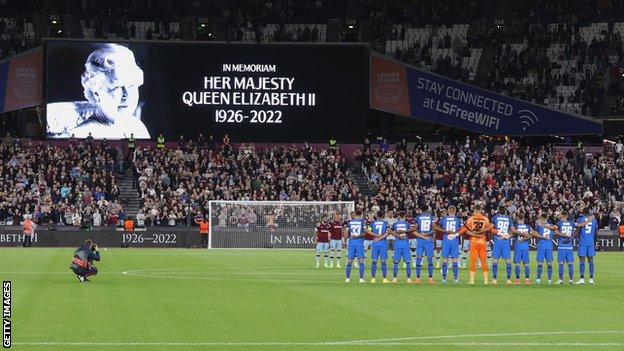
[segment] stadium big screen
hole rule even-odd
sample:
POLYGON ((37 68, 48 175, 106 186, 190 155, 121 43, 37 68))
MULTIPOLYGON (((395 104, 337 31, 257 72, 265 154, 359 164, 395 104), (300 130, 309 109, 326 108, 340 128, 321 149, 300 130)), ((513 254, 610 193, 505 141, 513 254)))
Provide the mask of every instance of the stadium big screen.
POLYGON ((47 134, 49 138, 86 137, 90 131, 95 138, 122 139, 133 133, 136 138, 155 138, 160 132, 169 140, 177 140, 180 135, 195 137, 200 133, 217 137, 227 134, 235 141, 276 142, 326 141, 332 136, 341 141, 360 141, 363 135, 365 115, 368 108, 368 86, 369 54, 367 45, 354 44, 319 45, 311 44, 176 43, 168 42, 100 42, 73 40, 50 40, 45 43, 45 73, 47 134))

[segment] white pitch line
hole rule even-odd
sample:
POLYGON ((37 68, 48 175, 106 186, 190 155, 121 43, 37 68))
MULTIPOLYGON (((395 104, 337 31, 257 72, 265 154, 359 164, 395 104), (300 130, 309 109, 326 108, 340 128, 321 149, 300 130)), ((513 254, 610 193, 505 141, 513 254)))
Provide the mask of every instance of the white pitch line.
POLYGON ((183 276, 167 275, 149 274, 145 274, 137 273, 138 271, 125 271, 121 273, 127 276, 131 276, 148 278, 171 279, 179 279, 202 280, 218 280, 237 281, 241 281, 268 282, 279 282, 298 283, 329 283, 333 284, 340 283, 340 281, 335 279, 331 280, 322 280, 300 279, 267 279, 259 278, 257 279, 253 277, 246 278, 230 277, 226 276, 220 277, 201 277, 183 276))
POLYGON ((558 331, 536 332, 525 332, 503 333, 468 334, 443 335, 441 336, 420 336, 410 337, 390 338, 378 339, 358 340, 339 342, 337 344, 364 343, 380 343, 415 340, 440 339, 467 338, 472 337, 490 337, 513 336, 528 336, 551 335, 587 334, 624 334, 624 331, 609 330, 605 331, 558 331))
POLYGON ((595 343, 587 342, 453 342, 449 341, 431 342, 414 341, 404 342, 395 342, 399 340, 449 339, 455 338, 517 336, 559 335, 582 334, 622 334, 624 331, 607 330, 603 331, 566 331, 506 333, 466 334, 431 336, 422 336, 407 338, 375 339, 325 342, 14 342, 15 345, 44 346, 522 346, 565 346, 588 347, 624 346, 624 342, 599 342, 595 343), (385 339, 392 342, 383 342, 385 339))
MULTIPOLYGON (((121 272, 122 275, 147 278, 170 279, 210 280, 248 281, 268 282, 306 283, 317 283, 344 284, 342 278, 329 280, 293 279, 274 279, 254 278, 253 269, 255 268, 249 268, 251 277, 247 278, 240 278, 228 276, 228 274, 235 275, 243 275, 247 273, 229 272, 222 272, 223 276, 221 277, 184 276, 186 275, 196 273, 202 273, 202 271, 188 272, 177 272, 166 269, 162 269, 130 270, 121 272), (157 274, 148 274, 152 272, 157 274), (175 274, 179 274, 179 276, 173 275, 175 274)), ((301 274, 316 274, 316 272, 299 272, 301 273, 294 272, 290 273, 275 273, 278 274, 290 274, 294 275, 301 274)), ((620 286, 621 284, 600 283, 601 286, 620 286)), ((558 286, 553 286, 553 289, 558 289, 558 286)), ((465 285, 451 285, 460 287, 465 285)), ((212 274, 212 272, 203 272, 205 273, 212 274)), ((369 285, 367 284, 358 284, 359 285, 369 285)), ((318 274, 323 273, 320 270, 318 274)), ((564 287, 568 287, 567 283, 564 287)), ((486 288, 488 286, 481 286, 486 288)))
POLYGON ((587 347, 624 346, 624 343, 611 342, 607 343, 569 342, 546 342, 542 343, 536 342, 433 342, 386 343, 339 344, 324 342, 304 342, 300 343, 278 342, 234 342, 230 343, 226 342, 13 342, 12 345, 45 346, 162 346, 166 347, 179 346, 227 346, 231 347, 268 346, 283 346, 287 347, 300 346, 330 346, 334 347, 339 346, 504 346, 527 347, 536 346, 587 347))

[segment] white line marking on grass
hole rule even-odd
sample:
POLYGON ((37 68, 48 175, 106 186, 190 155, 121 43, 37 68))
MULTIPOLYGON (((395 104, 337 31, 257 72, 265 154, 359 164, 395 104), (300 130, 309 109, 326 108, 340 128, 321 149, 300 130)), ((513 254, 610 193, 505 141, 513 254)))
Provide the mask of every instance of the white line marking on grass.
POLYGON ((156 346, 166 347, 181 346, 222 346, 235 347, 264 346, 282 346, 286 347, 301 346, 330 346, 334 347, 339 346, 413 346, 467 346, 498 347, 502 346, 519 347, 547 346, 560 347, 595 347, 618 346, 624 346, 624 343, 611 342, 609 343, 569 342, 546 342, 542 343, 536 342, 472 342, 420 342, 398 343, 372 343, 350 344, 338 344, 330 342, 303 342, 299 343, 281 342, 195 342, 87 342, 13 342, 13 345, 44 346, 156 346))
POLYGON ((477 337, 475 338, 488 337, 515 336, 528 336, 551 335, 589 334, 624 334, 624 331, 607 330, 609 331, 562 331, 530 332, 499 333, 466 334, 460 334, 436 336, 425 336, 405 337, 395 338, 373 339, 356 340, 350 341, 336 342, 339 344, 349 344, 353 343, 357 344, 366 343, 384 343, 402 341, 418 340, 437 339, 445 339, 462 338, 477 337))
POLYGON ((518 336, 560 335, 583 334, 623 334, 624 331, 607 330, 609 331, 563 331, 541 332, 503 333, 468 334, 430 336, 423 336, 403 338, 378 339, 324 342, 14 342, 15 345, 42 346, 170 346, 285 346, 399 346, 514 346, 519 347, 542 346, 557 346, 562 347, 566 346, 587 347, 624 346, 624 342, 498 342, 452 342, 448 341, 430 342, 409 341, 405 342, 395 342, 398 340, 450 339, 454 338, 518 336), (386 340, 393 342, 382 342, 386 340))
MULTIPOLYGON (((271 282, 281 282, 304 283, 329 283, 333 284, 340 283, 340 281, 335 279, 329 280, 294 279, 274 279, 254 278, 253 275, 251 277, 245 278, 226 276, 220 277, 206 277, 180 276, 172 275, 176 272, 166 272, 170 275, 148 274, 149 270, 141 270, 137 271, 125 271, 120 274, 130 276, 165 279, 180 279, 203 280, 218 280, 241 281, 271 282)), ((231 274, 224 271, 224 275, 231 274)))

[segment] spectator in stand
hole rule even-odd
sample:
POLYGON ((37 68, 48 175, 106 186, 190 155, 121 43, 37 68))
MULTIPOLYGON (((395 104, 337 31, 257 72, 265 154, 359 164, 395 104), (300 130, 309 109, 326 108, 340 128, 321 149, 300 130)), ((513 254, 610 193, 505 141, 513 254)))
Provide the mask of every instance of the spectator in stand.
POLYGON ((136 223, 138 228, 144 228, 146 223, 146 216, 142 209, 140 209, 136 216, 136 223))
POLYGON ((112 203, 118 192, 113 171, 115 167, 114 150, 109 147, 88 147, 84 142, 65 147, 29 144, 21 147, 9 146, 0 146, 0 153, 5 161, 0 166, 0 192, 4 199, 4 215, 5 223, 12 222, 16 214, 32 214, 34 223, 49 224, 74 225, 73 216, 81 218, 76 225, 80 226, 84 215, 90 222, 96 210, 104 217, 109 216, 112 203))
POLYGON ((599 154, 587 161, 565 158, 563 152, 548 146, 523 145, 514 141, 503 144, 491 150, 486 150, 483 145, 494 145, 492 140, 468 140, 464 145, 455 142, 451 145, 432 147, 417 144, 411 151, 393 150, 385 152, 379 148, 373 148, 369 151, 357 150, 370 181, 376 183, 379 190, 373 198, 359 198, 360 208, 369 208, 375 204, 385 211, 404 207, 411 213, 418 213, 418 207, 427 204, 436 212, 454 204, 462 212, 468 212, 470 204, 479 201, 483 203, 487 215, 492 215, 498 206, 505 206, 515 213, 522 212, 533 220, 542 212, 546 212, 554 220, 555 213, 567 210, 576 213, 585 206, 604 212, 605 206, 600 198, 612 193, 617 186, 604 183, 609 179, 620 185, 622 172, 615 172, 605 165, 614 160, 605 155, 599 154), (595 169, 592 175, 580 178, 573 177, 578 162, 582 162, 578 167, 595 169), (597 184, 604 184, 602 190, 597 184))

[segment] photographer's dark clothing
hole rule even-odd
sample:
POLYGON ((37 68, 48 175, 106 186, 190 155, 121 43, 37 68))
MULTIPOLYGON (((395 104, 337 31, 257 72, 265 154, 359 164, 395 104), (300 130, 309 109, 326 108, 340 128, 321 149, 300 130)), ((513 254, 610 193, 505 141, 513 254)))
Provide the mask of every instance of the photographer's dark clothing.
POLYGON ((70 267, 75 274, 85 277, 97 274, 98 270, 92 263, 94 261, 100 261, 100 256, 99 251, 95 250, 94 246, 89 247, 87 246, 82 246, 77 248, 74 254, 70 267))

